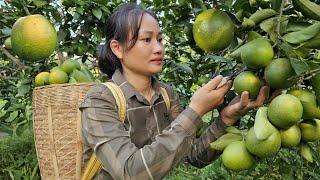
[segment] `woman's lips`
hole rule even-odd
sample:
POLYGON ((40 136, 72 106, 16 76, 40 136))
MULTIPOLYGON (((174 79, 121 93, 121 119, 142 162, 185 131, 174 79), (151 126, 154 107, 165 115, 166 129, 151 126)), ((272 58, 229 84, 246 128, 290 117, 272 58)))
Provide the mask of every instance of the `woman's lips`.
POLYGON ((151 60, 151 63, 158 65, 161 65, 162 63, 162 59, 158 58, 160 59, 155 59, 151 60))

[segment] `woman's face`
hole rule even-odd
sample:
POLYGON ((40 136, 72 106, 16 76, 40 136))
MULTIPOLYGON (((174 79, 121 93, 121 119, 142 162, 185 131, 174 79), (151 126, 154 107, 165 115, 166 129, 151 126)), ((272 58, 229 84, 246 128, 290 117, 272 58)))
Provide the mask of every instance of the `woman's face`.
POLYGON ((141 24, 137 40, 134 46, 130 49, 123 52, 123 55, 121 60, 124 71, 128 70, 137 73, 150 76, 161 71, 163 62, 164 52, 164 46, 162 42, 162 33, 160 32, 160 28, 158 23, 156 19, 155 19, 150 15, 146 13, 142 17, 141 24))

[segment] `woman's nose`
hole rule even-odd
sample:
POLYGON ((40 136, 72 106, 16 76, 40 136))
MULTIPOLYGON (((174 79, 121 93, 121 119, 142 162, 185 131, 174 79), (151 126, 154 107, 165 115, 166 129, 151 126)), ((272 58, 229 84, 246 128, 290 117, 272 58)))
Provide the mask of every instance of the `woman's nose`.
POLYGON ((155 45, 154 49, 154 53, 162 55, 164 50, 164 46, 162 42, 157 42, 155 45))

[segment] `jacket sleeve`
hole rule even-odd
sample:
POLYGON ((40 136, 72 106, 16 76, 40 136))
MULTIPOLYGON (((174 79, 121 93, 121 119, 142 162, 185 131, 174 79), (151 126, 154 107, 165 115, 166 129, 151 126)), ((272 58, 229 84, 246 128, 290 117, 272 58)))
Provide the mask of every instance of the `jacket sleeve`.
POLYGON ((96 154, 98 159, 102 162, 103 168, 115 179, 160 179, 162 178, 190 152, 191 146, 196 130, 202 126, 201 120, 197 114, 191 108, 187 108, 177 116, 175 120, 159 135, 157 135, 154 142, 139 149, 131 141, 129 132, 125 129, 123 124, 119 120, 115 100, 108 88, 103 88, 103 90, 89 93, 82 104, 80 108, 82 112, 82 132, 84 140, 93 149, 96 154))
MULTIPOLYGON (((196 167, 202 168, 211 163, 220 156, 221 152, 222 151, 214 151, 210 149, 210 143, 214 141, 218 138, 225 133, 226 126, 220 118, 217 118, 202 134, 199 138, 194 138, 192 142, 192 146, 186 158, 186 161, 190 163, 192 165, 196 167)), ((178 116, 181 111, 182 108, 180 107, 178 94, 174 92, 172 92, 173 96, 171 101, 172 105, 171 113, 174 120, 178 116)))

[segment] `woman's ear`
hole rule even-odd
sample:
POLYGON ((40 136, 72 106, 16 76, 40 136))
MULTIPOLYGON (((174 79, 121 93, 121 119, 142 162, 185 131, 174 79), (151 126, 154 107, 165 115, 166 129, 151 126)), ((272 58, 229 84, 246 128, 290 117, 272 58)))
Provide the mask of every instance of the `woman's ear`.
POLYGON ((122 59, 123 55, 123 48, 120 43, 116 40, 111 40, 109 46, 110 44, 110 47, 112 51, 117 57, 118 59, 122 59))

